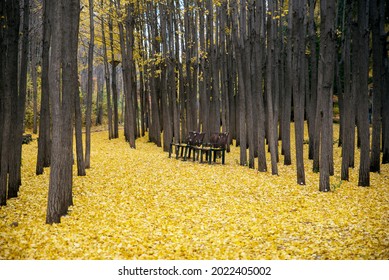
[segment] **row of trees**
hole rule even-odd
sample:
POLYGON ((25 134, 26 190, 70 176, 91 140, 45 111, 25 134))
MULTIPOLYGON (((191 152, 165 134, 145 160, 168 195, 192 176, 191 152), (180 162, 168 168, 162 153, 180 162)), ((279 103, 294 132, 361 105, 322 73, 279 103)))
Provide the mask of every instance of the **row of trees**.
MULTIPOLYGON (((77 57, 80 2, 76 0, 62 0, 60 1, 44 1, 43 12, 42 56, 41 61, 42 72, 41 81, 41 104, 39 146, 37 174, 43 173, 43 166, 51 166, 48 204, 46 222, 51 223, 59 222, 61 216, 67 213, 68 206, 72 205, 73 121, 75 113, 75 100, 78 95, 78 61, 77 57), (44 162, 41 169, 40 162, 44 162)), ((1 166, 0 205, 6 205, 6 199, 16 197, 21 183, 21 158, 24 114, 25 112, 30 22, 30 4, 28 0, 22 1, 7 1, 0 2, 1 27, 1 66, 2 64, 0 91, 1 117, 0 128, 1 142, 0 146, 1 156, 1 166), (21 50, 19 55, 19 40, 21 45, 21 50)), ((31 52, 32 58, 37 53, 31 52)))
POLYGON ((167 151, 170 142, 184 139, 188 131, 201 130, 207 133, 206 138, 214 131, 228 131, 240 149, 240 164, 267 172, 266 146, 271 155, 271 173, 277 175, 281 152, 285 166, 291 164, 291 120, 294 124, 297 174, 297 184, 305 185, 305 167, 303 146, 308 140, 313 171, 320 172, 320 191, 330 191, 329 176, 334 175, 333 156, 333 98, 338 97, 340 113, 340 144, 342 148, 342 180, 349 180, 349 167, 354 167, 355 141, 360 148, 359 185, 369 186, 369 171, 380 172, 380 163, 389 163, 389 123, 387 114, 389 77, 385 26, 388 16, 384 14, 388 4, 382 0, 323 0, 319 1, 285 0, 161 0, 157 1, 103 0, 56 0, 8 1, 0 2, 1 37, 0 62, 3 70, 0 79, 0 150, 1 162, 0 203, 5 206, 7 198, 16 197, 20 184, 21 142, 26 99, 28 71, 32 81, 34 127, 40 126, 36 174, 42 174, 45 167, 51 166, 47 223, 59 222, 72 202, 72 134, 75 133, 78 175, 85 175, 85 168, 90 167, 91 133, 93 105, 93 79, 97 77, 96 123, 101 123, 105 115, 110 139, 119 137, 119 95, 124 102, 123 115, 125 140, 135 149, 135 139, 148 131, 150 140, 167 151), (372 138, 369 126, 369 91, 372 91, 372 138), (86 128, 86 145, 84 150, 82 139, 83 122, 86 128), (307 120, 309 138, 304 140, 304 124, 307 120), (83 115, 83 103, 87 109, 83 115))
MULTIPOLYGON (((149 129, 150 140, 167 150, 170 141, 181 141, 190 130, 202 130, 208 133, 215 131, 229 131, 240 147, 240 164, 255 168, 255 158, 258 158, 257 168, 261 171, 267 171, 265 142, 271 155, 271 174, 278 174, 279 150, 280 145, 285 164, 291 164, 290 121, 294 120, 297 175, 297 184, 305 184, 303 147, 304 143, 304 120, 308 125, 309 159, 313 160, 313 171, 321 173, 320 190, 329 191, 329 176, 333 174, 333 96, 339 99, 340 136, 339 143, 342 147, 342 180, 349 180, 349 167, 354 167, 355 149, 355 127, 357 127, 358 144, 360 148, 359 185, 366 186, 370 185, 369 172, 380 172, 381 150, 383 154, 382 163, 388 163, 388 119, 384 113, 388 108, 388 71, 385 23, 385 0, 336 1, 278 1, 222 1, 168 0, 163 1, 102 1, 96 7, 101 25, 102 42, 105 49, 113 43, 116 25, 120 50, 117 55, 111 45, 111 59, 104 57, 105 65, 120 60, 122 68, 125 105, 125 136, 131 147, 135 147, 134 139, 149 129), (372 139, 370 143, 369 116, 369 95, 372 91, 372 139), (110 36, 110 44, 105 37, 106 23, 110 36), (369 77, 369 68, 374 70, 369 77)), ((106 67, 106 75, 111 68, 106 67)))

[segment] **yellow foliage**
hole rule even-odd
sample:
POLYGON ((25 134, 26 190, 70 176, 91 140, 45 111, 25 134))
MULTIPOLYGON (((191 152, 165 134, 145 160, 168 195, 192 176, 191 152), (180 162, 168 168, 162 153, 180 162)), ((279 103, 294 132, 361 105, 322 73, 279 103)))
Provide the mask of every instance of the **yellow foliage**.
MULTIPOLYGON (((168 158, 167 154, 144 138, 137 140, 137 150, 131 149, 123 139, 107 140, 107 132, 97 132, 92 134, 92 166, 85 177, 77 177, 74 167, 74 205, 58 225, 45 225, 49 169, 41 176, 35 176, 37 141, 23 147, 23 183, 18 198, 9 200, 7 206, 0 209, 0 259, 328 259, 389 259, 389 165, 383 166, 381 174, 371 174, 372 187, 364 188, 356 186, 358 170, 351 170, 351 182, 344 182, 330 193, 319 193, 318 188, 318 175, 311 172, 311 162, 306 160, 306 186, 296 185, 295 166, 285 166, 279 164, 279 176, 259 172, 238 165, 239 148, 232 147, 232 151, 226 157, 226 164, 202 164, 168 158)), ((335 160, 336 170, 340 169, 340 149, 335 147, 335 160)), ((338 172, 332 179, 335 183, 339 182, 338 172)))

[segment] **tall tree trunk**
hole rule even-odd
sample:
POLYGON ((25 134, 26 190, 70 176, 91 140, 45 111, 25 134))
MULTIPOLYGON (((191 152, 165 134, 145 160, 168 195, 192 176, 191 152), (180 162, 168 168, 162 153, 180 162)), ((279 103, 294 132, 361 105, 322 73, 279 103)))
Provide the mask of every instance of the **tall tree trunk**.
POLYGON ((38 54, 37 50, 39 45, 37 42, 37 39, 32 39, 31 52, 31 76, 33 91, 32 89, 33 95, 33 133, 37 135, 38 129, 38 97, 37 99, 38 93, 37 70, 38 64, 38 54))
POLYGON ((315 125, 316 112, 317 102, 317 94, 318 72, 317 53, 317 39, 315 27, 315 17, 314 13, 317 0, 309 0, 309 22, 308 26, 310 49, 311 54, 310 57, 310 70, 311 68, 310 77, 310 91, 309 98, 307 101, 307 114, 308 122, 309 144, 309 153, 308 158, 313 160, 314 154, 314 142, 316 126, 315 125))
POLYGON ((380 172, 381 137, 382 113, 381 111, 382 107, 382 99, 384 86, 385 70, 384 60, 385 48, 386 43, 383 39, 385 34, 384 27, 384 0, 370 0, 370 12, 372 35, 373 61, 373 89, 372 112, 372 140, 370 170, 372 172, 380 172))
POLYGON ((326 192, 330 191, 330 182, 329 178, 330 174, 330 150, 334 148, 332 145, 333 141, 331 132, 332 128, 332 97, 334 77, 335 53, 335 34, 333 34, 335 27, 334 23, 335 13, 335 0, 321 0, 320 5, 321 28, 320 49, 319 76, 322 76, 321 82, 318 86, 318 94, 321 99, 320 115, 322 124, 321 130, 320 171, 319 191, 326 192))
POLYGON ((94 46, 94 13, 93 0, 89 0, 89 9, 90 31, 90 36, 88 52, 88 82, 87 95, 86 118, 86 138, 85 161, 85 168, 90 168, 91 141, 92 109, 92 105, 93 83, 93 68, 94 46))
POLYGON ((347 0, 345 3, 345 10, 346 8, 345 16, 344 41, 343 45, 344 77, 344 91, 343 95, 345 101, 343 105, 343 120, 342 153, 341 180, 349 180, 349 167, 353 166, 354 153, 355 141, 355 99, 354 90, 352 90, 351 69, 351 51, 350 47, 351 41, 351 0, 347 0))
POLYGON ((295 133, 296 156, 297 174, 297 183, 301 185, 305 185, 305 177, 303 153, 304 129, 304 100, 305 96, 304 92, 304 88, 301 82, 303 76, 304 78, 304 54, 305 50, 304 37, 304 15, 305 11, 303 1, 299 0, 292 2, 293 16, 293 26, 292 30, 293 34, 293 56, 292 60, 293 66, 293 97, 294 111, 295 133))
POLYGON ((95 70, 97 70, 97 86, 96 105, 96 125, 102 125, 103 113, 103 95, 104 79, 103 75, 104 75, 103 69, 100 65, 99 68, 95 70))
POLYGON ((161 78, 161 100, 162 110, 163 132, 163 147, 164 151, 168 151, 172 137, 171 115, 170 113, 169 94, 168 73, 170 74, 169 68, 171 67, 170 61, 170 55, 168 43, 167 18, 169 12, 165 4, 160 3, 159 7, 161 14, 160 22, 161 26, 162 53, 162 57, 166 65, 162 65, 161 78))
MULTIPOLYGON (((249 0, 247 4, 249 13, 247 16, 245 11, 243 14, 242 23, 244 30, 243 34, 245 42, 244 55, 245 66, 244 73, 244 79, 246 94, 246 106, 247 114, 246 112, 247 137, 249 148, 249 159, 248 164, 249 168, 255 168, 254 164, 255 158, 254 159, 255 151, 257 148, 254 141, 254 128, 253 105, 253 95, 252 90, 251 71, 253 62, 251 57, 253 46, 253 42, 251 36, 251 28, 252 22, 254 18, 253 11, 254 13, 253 1, 249 0), (245 28, 247 23, 247 29, 245 28)), ((246 8, 243 4, 242 8, 242 12, 246 10, 246 8)))
POLYGON ((254 83, 255 99, 257 100, 258 116, 258 169, 261 173, 267 171, 266 159, 265 142, 265 111, 263 97, 263 71, 262 71, 264 62, 262 58, 261 50, 264 49, 265 39, 264 41, 265 31, 265 10, 263 1, 256 1, 255 29, 254 48, 254 59, 255 63, 254 67, 255 71, 254 83))
MULTIPOLYGON (((240 165, 247 166, 247 159, 246 124, 246 105, 245 98, 246 91, 244 81, 244 67, 243 63, 244 45, 244 39, 242 35, 242 30, 238 28, 238 24, 239 20, 237 16, 238 12, 237 8, 236 3, 233 3, 232 9, 233 15, 232 22, 233 20, 233 34, 234 48, 237 64, 238 79, 238 83, 239 115, 239 126, 240 144, 240 165)), ((241 23, 240 25, 241 29, 242 27, 241 23)))
MULTIPOLYGON (((156 67, 154 63, 151 63, 150 70, 150 88, 151 110, 151 126, 149 135, 150 141, 153 141, 157 146, 161 146, 161 133, 160 117, 159 119, 160 112, 158 95, 157 90, 157 86, 156 67)), ((149 37, 151 52, 151 59, 156 59, 157 51, 157 40, 158 34, 157 27, 156 14, 154 5, 151 1, 148 5, 148 18, 151 23, 149 29, 149 37)))
POLYGON ((370 138, 368 114, 368 87, 369 41, 368 23, 369 13, 369 5, 367 0, 360 0, 358 4, 358 28, 359 34, 358 43, 359 71, 358 82, 357 105, 358 115, 357 113, 358 125, 358 129, 361 143, 360 148, 360 162, 358 186, 370 186, 370 160, 369 156, 370 144, 370 138))
MULTIPOLYGON (((107 97, 107 106, 108 128, 108 138, 111 139, 113 138, 113 130, 112 117, 111 96, 111 87, 108 57, 107 48, 107 43, 105 33, 105 26, 104 19, 102 16, 101 21, 101 25, 102 39, 103 49, 104 71, 106 89, 107 97)), ((103 9, 104 5, 104 0, 101 0, 101 6, 103 9)))
MULTIPOLYGON (((281 122, 282 130, 282 152, 284 156, 284 165, 291 165, 292 161, 291 159, 290 128, 291 115, 292 103, 292 81, 293 83, 292 74, 292 44, 288 43, 286 46, 285 75, 285 86, 283 100, 282 118, 281 122)), ((289 13, 288 17, 288 21, 287 36, 288 42, 292 42, 292 13, 289 13)), ((290 8, 293 2, 289 1, 289 6, 290 8)))
POLYGON ((77 168, 78 176, 84 176, 86 175, 83 149, 82 132, 82 114, 81 110, 80 93, 77 87, 77 89, 74 93, 75 118, 75 132, 76 146, 77 168))
POLYGON ((11 128, 11 123, 16 123, 15 118, 17 114, 18 98, 18 51, 19 29, 20 12, 19 1, 6 1, 3 7, 6 16, 5 19, 6 27, 3 34, 2 43, 3 45, 2 49, 5 54, 1 57, 4 61, 2 66, 6 66, 3 69, 4 79, 5 77, 2 101, 2 130, 1 141, 0 182, 0 206, 6 205, 7 193, 7 187, 11 186, 10 183, 11 178, 8 178, 8 173, 11 177, 11 171, 15 169, 15 162, 9 159, 11 159, 15 152, 13 145, 17 140, 11 128))
MULTIPOLYGON (((112 95, 113 107, 113 137, 111 138, 117 138, 119 137, 118 126, 119 121, 118 104, 118 100, 117 79, 116 68, 119 62, 115 60, 114 44, 113 27, 113 20, 111 15, 110 14, 108 23, 109 27, 110 46, 111 54, 111 80, 112 95)), ((112 13, 112 1, 110 1, 110 5, 111 11, 112 13)))
POLYGON ((272 174, 277 175, 278 174, 277 157, 277 143, 278 139, 277 134, 277 126, 274 124, 277 122, 277 118, 275 115, 275 109, 274 102, 277 97, 276 96, 275 88, 273 86, 274 81, 275 55, 275 46, 274 42, 276 24, 275 19, 273 19, 275 11, 275 1, 273 0, 268 3, 271 15, 268 15, 267 24, 267 32, 268 30, 267 38, 268 42, 267 49, 266 78, 266 97, 267 119, 268 134, 267 137, 271 156, 272 174))
POLYGON ((125 23, 126 29, 126 40, 124 40, 125 44, 122 50, 127 58, 123 60, 123 69, 128 70, 124 73, 123 71, 124 83, 128 84, 127 85, 127 91, 126 89, 126 85, 124 85, 125 103, 125 129, 126 139, 129 143, 131 148, 135 148, 136 128, 136 111, 137 101, 136 95, 135 64, 133 57, 134 39, 134 21, 135 21, 133 13, 134 13, 132 4, 128 4, 126 8, 127 14, 125 23), (128 76, 124 77, 125 74, 128 76))
POLYGON ((9 160, 9 175, 8 194, 8 198, 17 197, 21 180, 22 140, 24 122, 25 108, 27 89, 28 48, 29 36, 29 25, 30 5, 28 0, 24 0, 23 11, 23 17, 22 42, 20 60, 20 71, 18 76, 19 80, 19 85, 17 97, 15 101, 16 109, 13 113, 13 117, 10 118, 16 121, 15 122, 11 121, 15 125, 15 129, 11 129, 11 141, 14 143, 11 152, 9 160))
POLYGON ((36 170, 36 174, 38 175, 43 173, 45 167, 50 166, 51 152, 51 139, 50 100, 49 77, 48 79, 49 71, 49 63, 51 39, 53 18, 52 17, 52 1, 44 0, 43 11, 43 32, 42 55, 41 91, 41 106, 40 111, 39 132, 38 149, 36 170))

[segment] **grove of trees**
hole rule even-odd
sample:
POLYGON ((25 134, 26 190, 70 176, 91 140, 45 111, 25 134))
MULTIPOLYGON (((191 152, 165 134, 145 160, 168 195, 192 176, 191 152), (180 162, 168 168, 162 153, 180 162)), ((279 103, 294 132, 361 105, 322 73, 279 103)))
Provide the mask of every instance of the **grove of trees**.
POLYGON ((181 142, 191 130, 206 132, 205 142, 213 131, 228 131, 231 139, 240 149, 240 165, 266 172, 269 166, 272 174, 282 176, 277 169, 282 158, 285 165, 296 164, 296 184, 305 185, 305 172, 320 172, 319 191, 330 192, 330 177, 334 174, 333 145, 342 146, 341 180, 349 180, 349 168, 359 168, 358 186, 370 186, 369 172, 380 172, 380 165, 389 163, 389 70, 388 59, 389 3, 383 0, 165 0, 57 0, 5 0, 0 3, 0 157, 0 205, 6 205, 8 198, 16 197, 21 183, 21 159, 23 128, 28 127, 39 135, 36 174, 42 174, 47 166, 51 168, 46 223, 58 223, 72 203, 72 167, 77 164, 78 175, 83 176, 91 165, 91 125, 107 125, 108 139, 119 138, 119 126, 123 125, 125 139, 131 148, 136 148, 136 139, 148 133, 149 140, 167 151, 172 141, 181 142), (333 137, 333 121, 340 123, 339 140, 333 137), (355 166, 355 147, 360 149, 359 166, 355 166), (83 125, 86 130, 86 144, 83 148, 83 125), (73 156, 73 134, 75 134, 76 156, 73 156), (304 144, 309 144, 309 155, 304 155, 304 144), (295 140, 291 139, 291 129, 295 130, 295 140), (303 138, 306 127, 308 138, 303 138), (270 163, 265 157, 270 152, 270 163), (296 152, 292 159, 292 147, 296 152))

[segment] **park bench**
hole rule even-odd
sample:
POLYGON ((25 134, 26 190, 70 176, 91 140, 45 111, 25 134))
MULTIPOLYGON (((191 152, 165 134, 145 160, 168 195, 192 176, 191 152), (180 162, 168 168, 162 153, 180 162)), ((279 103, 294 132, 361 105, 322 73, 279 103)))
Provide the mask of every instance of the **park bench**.
POLYGON ((196 149, 197 149, 203 145, 203 141, 206 133, 202 132, 201 133, 197 133, 195 134, 193 142, 185 147, 184 157, 184 161, 188 158, 192 157, 191 156, 191 152, 193 151, 193 160, 195 160, 195 153, 196 149))
POLYGON ((29 144, 32 140, 32 135, 30 134, 24 134, 22 140, 22 144, 29 144))
POLYGON ((218 133, 213 133, 211 134, 209 143, 207 143, 201 146, 196 148, 197 156, 198 157, 200 157, 200 162, 203 162, 203 157, 205 154, 207 160, 209 164, 216 161, 218 154, 221 158, 222 164, 225 164, 225 153, 227 148, 228 142, 228 138, 229 134, 228 132, 218 133))
POLYGON ((169 151, 169 158, 171 158, 172 151, 174 145, 175 149, 176 159, 178 159, 179 155, 182 157, 184 156, 184 152, 188 146, 193 145, 195 140, 195 136, 199 133, 195 131, 190 131, 184 142, 178 143, 180 142, 176 142, 176 143, 172 141, 170 144, 169 151))

